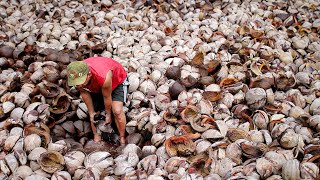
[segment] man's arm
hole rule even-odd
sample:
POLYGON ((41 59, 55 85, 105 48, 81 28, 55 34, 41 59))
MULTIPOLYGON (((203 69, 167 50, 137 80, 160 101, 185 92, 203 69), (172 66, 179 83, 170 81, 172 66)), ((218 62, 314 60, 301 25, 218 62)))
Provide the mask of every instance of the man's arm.
POLYGON ((112 91, 112 73, 113 72, 109 71, 106 76, 105 81, 102 87, 102 93, 104 101, 105 108, 106 112, 106 123, 109 123, 111 120, 111 115, 112 99, 111 95, 112 91))
POLYGON ((89 113, 91 129, 92 129, 94 136, 94 141, 100 141, 101 139, 100 135, 97 133, 97 129, 94 123, 95 123, 94 117, 96 113, 94 109, 93 104, 92 98, 89 92, 85 90, 81 89, 77 89, 80 91, 80 94, 88 109, 88 113, 89 113))
POLYGON ((81 89, 77 89, 80 91, 80 94, 82 98, 88 109, 89 117, 90 117, 90 121, 94 121, 94 117, 95 113, 94 109, 93 104, 92 98, 89 92, 85 90, 81 89))

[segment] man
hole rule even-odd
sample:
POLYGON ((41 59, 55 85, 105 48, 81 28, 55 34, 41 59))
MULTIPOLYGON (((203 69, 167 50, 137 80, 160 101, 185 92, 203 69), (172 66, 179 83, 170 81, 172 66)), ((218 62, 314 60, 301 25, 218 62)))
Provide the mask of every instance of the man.
POLYGON ((111 58, 101 57, 93 57, 80 61, 71 62, 67 67, 68 85, 75 87, 79 91, 82 98, 88 109, 92 129, 94 136, 94 141, 98 142, 101 141, 101 134, 98 133, 94 118, 98 111, 105 110, 105 125, 111 123, 111 112, 113 113, 120 136, 120 143, 121 145, 125 144, 125 134, 126 118, 123 109, 123 104, 126 99, 126 89, 128 84, 122 85, 126 80, 127 73, 121 65, 121 64, 111 58))

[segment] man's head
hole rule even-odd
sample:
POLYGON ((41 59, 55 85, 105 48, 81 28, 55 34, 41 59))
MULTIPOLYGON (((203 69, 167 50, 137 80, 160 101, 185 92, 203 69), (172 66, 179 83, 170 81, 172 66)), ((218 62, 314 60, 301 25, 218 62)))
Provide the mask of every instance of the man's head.
POLYGON ((82 85, 86 82, 88 81, 88 74, 90 78, 90 73, 88 65, 84 62, 82 61, 73 61, 75 62, 71 62, 67 67, 67 73, 68 81, 67 81, 69 86, 77 86, 82 85))

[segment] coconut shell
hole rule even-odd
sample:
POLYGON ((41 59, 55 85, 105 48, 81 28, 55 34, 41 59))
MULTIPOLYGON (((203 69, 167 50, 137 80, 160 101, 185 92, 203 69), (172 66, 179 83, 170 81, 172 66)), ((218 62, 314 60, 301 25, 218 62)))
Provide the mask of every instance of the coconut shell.
POLYGON ((191 154, 195 151, 196 146, 194 142, 189 138, 186 136, 173 136, 171 137, 165 141, 165 145, 166 151, 170 157, 179 156, 187 156, 191 154))
POLYGON ((204 99, 206 99, 212 102, 214 102, 218 101, 221 97, 222 93, 220 92, 206 91, 202 93, 204 94, 203 95, 204 99))
POLYGON ((181 74, 181 70, 180 67, 176 66, 172 66, 168 68, 167 69, 165 74, 168 79, 172 79, 176 80, 180 78, 181 74))
POLYGON ((181 92, 186 90, 186 89, 183 85, 178 82, 174 82, 171 86, 170 85, 169 92, 171 99, 175 100, 179 97, 178 96, 181 92))
POLYGON ((66 112, 69 108, 71 103, 70 104, 70 100, 67 94, 61 94, 57 96, 54 100, 51 107, 50 108, 50 112, 54 113, 55 114, 62 114, 66 112))
POLYGON ((40 93, 44 96, 48 98, 57 97, 55 96, 59 95, 60 91, 60 87, 58 85, 51 83, 47 81, 43 81, 45 82, 38 84, 38 85, 40 88, 40 93))
POLYGON ((234 142, 239 139, 245 139, 249 140, 249 134, 245 131, 241 129, 231 128, 230 128, 227 133, 227 137, 233 142, 234 142))
POLYGON ((42 170, 49 173, 53 173, 57 171, 65 169, 64 168, 65 162, 64 158, 59 152, 55 151, 47 151, 49 152, 45 152, 40 155, 39 163, 42 170))
POLYGON ((14 48, 13 48, 9 46, 4 46, 0 47, 0 57, 13 58, 13 54, 14 48))

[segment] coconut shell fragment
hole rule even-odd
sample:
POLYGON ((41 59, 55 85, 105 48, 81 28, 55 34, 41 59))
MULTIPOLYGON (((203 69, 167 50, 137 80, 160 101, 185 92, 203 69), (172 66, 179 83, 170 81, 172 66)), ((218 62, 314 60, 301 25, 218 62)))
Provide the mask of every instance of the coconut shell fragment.
POLYGON ((186 90, 186 89, 183 85, 178 82, 174 82, 170 87, 169 89, 169 93, 171 98, 172 99, 174 100, 178 98, 178 96, 181 92, 186 90))
POLYGON ((200 117, 200 112, 199 108, 195 107, 197 106, 190 106, 192 105, 188 106, 180 113, 181 117, 185 122, 189 122, 193 119, 194 119, 198 117, 200 117))
POLYGON ((188 156, 192 154, 195 150, 196 146, 192 140, 186 136, 173 136, 165 141, 164 146, 165 144, 166 151, 170 157, 179 156, 188 156))
POLYGON ((14 48, 9 46, 4 46, 0 47, 0 57, 11 58, 13 57, 13 54, 14 48))
POLYGON ((233 142, 234 142, 239 139, 244 139, 249 140, 250 138, 249 134, 245 131, 241 129, 231 128, 227 131, 227 137, 233 142))
POLYGON ((58 96, 58 95, 60 92, 60 87, 57 85, 47 81, 43 81, 43 82, 38 84, 38 85, 40 88, 40 93, 44 96, 48 98, 52 98, 58 96))
POLYGON ((179 79, 181 75, 181 71, 180 67, 176 66, 171 66, 166 70, 166 74, 165 74, 168 79, 172 79, 177 80, 179 79))
POLYGON ((59 95, 55 98, 54 99, 53 103, 52 101, 52 106, 50 108, 50 112, 54 113, 55 114, 62 114, 66 112, 69 108, 71 103, 70 102, 69 96, 66 94, 63 93, 59 95))
POLYGON ((65 162, 64 158, 59 152, 55 151, 49 151, 41 154, 40 157, 39 162, 41 169, 48 173, 53 173, 57 171, 65 169, 64 168, 65 162))

